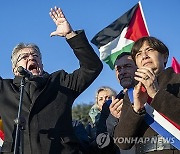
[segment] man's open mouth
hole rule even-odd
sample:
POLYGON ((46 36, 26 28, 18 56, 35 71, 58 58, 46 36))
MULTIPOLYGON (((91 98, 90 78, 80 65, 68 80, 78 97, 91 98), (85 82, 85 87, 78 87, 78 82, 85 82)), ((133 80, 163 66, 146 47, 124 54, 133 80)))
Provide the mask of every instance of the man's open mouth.
POLYGON ((28 67, 28 70, 31 71, 32 71, 36 70, 37 72, 38 68, 37 66, 34 62, 32 65, 31 63, 28 67))

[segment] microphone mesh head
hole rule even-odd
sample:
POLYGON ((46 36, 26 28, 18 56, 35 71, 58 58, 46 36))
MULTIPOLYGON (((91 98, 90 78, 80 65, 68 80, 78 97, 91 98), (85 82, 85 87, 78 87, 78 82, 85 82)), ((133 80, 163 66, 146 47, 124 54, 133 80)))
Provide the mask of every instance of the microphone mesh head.
POLYGON ((17 69, 20 74, 20 75, 24 74, 24 68, 21 66, 20 65, 17 69))

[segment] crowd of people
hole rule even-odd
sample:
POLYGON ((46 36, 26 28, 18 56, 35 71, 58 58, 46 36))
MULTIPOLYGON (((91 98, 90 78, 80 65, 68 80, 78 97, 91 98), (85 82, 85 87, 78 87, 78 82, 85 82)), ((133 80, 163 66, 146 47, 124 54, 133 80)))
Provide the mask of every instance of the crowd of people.
POLYGON ((126 52, 121 53, 117 58, 114 65, 116 77, 123 90, 117 92, 110 87, 104 86, 98 88, 95 97, 95 102, 89 112, 91 120, 86 127, 81 122, 76 119, 72 119, 72 106, 74 101, 83 91, 89 87, 98 76, 103 68, 103 64, 89 43, 83 30, 74 31, 60 8, 56 7, 50 10, 50 16, 58 28, 50 35, 64 37, 79 61, 80 67, 69 74, 64 70, 60 69, 50 74, 44 70, 40 48, 36 44, 28 43, 20 43, 14 47, 11 58, 12 64, 12 68, 14 75, 14 79, 6 79, 0 78, 0 113, 3 123, 0 128, 4 133, 4 141, 0 153, 15 154, 23 153, 28 154, 79 154, 83 153, 88 154, 106 154, 104 153, 124 154, 157 153, 176 154, 180 153, 175 144, 171 144, 171 142, 151 143, 151 139, 159 140, 165 137, 162 134, 151 127, 151 123, 146 120, 150 109, 157 111, 162 117, 175 124, 176 128, 180 130, 180 75, 174 72, 171 67, 166 68, 169 54, 169 50, 163 42, 154 37, 143 37, 135 42, 130 53, 126 52), (20 116, 15 123, 14 120, 16 119, 22 92, 23 96, 20 116), (136 138, 148 138, 148 142, 137 142, 136 138), (127 137, 133 140, 125 143, 127 137), (124 139, 123 143, 117 139, 124 139), (19 91, 22 87, 23 91, 19 91))

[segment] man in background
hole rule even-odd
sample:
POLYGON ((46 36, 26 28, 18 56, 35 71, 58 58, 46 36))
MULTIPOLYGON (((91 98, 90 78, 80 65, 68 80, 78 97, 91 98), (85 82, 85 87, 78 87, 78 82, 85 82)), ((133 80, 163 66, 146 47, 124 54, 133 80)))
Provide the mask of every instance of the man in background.
MULTIPOLYGON (((116 77, 123 89, 116 97, 112 97, 112 103, 111 103, 108 108, 106 102, 103 107, 98 128, 98 132, 97 134, 103 133, 107 131, 110 135, 112 137, 114 137, 114 131, 115 127, 118 123, 119 119, 121 115, 121 111, 123 103, 124 94, 127 90, 128 89, 134 87, 135 83, 134 76, 135 76, 135 72, 137 68, 130 54, 131 53, 125 52, 118 56, 115 62, 115 71, 116 77)), ((117 147, 116 148, 117 153, 126 154, 134 154, 135 152, 135 148, 133 147, 132 149, 128 150, 122 150, 117 147)))

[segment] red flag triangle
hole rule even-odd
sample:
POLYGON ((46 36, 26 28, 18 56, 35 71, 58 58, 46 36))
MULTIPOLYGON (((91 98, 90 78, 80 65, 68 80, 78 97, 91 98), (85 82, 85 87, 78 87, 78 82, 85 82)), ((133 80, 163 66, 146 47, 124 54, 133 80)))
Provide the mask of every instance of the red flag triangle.
POLYGON ((149 36, 148 30, 146 26, 145 19, 144 20, 143 16, 144 18, 143 13, 140 2, 132 18, 128 27, 127 34, 126 32, 125 38, 135 41, 140 38, 144 36, 149 36))
POLYGON ((172 59, 172 67, 176 73, 180 73, 180 65, 176 59, 175 58, 174 56, 172 59))
POLYGON ((4 139, 4 134, 2 130, 0 130, 0 137, 3 141, 4 139))

